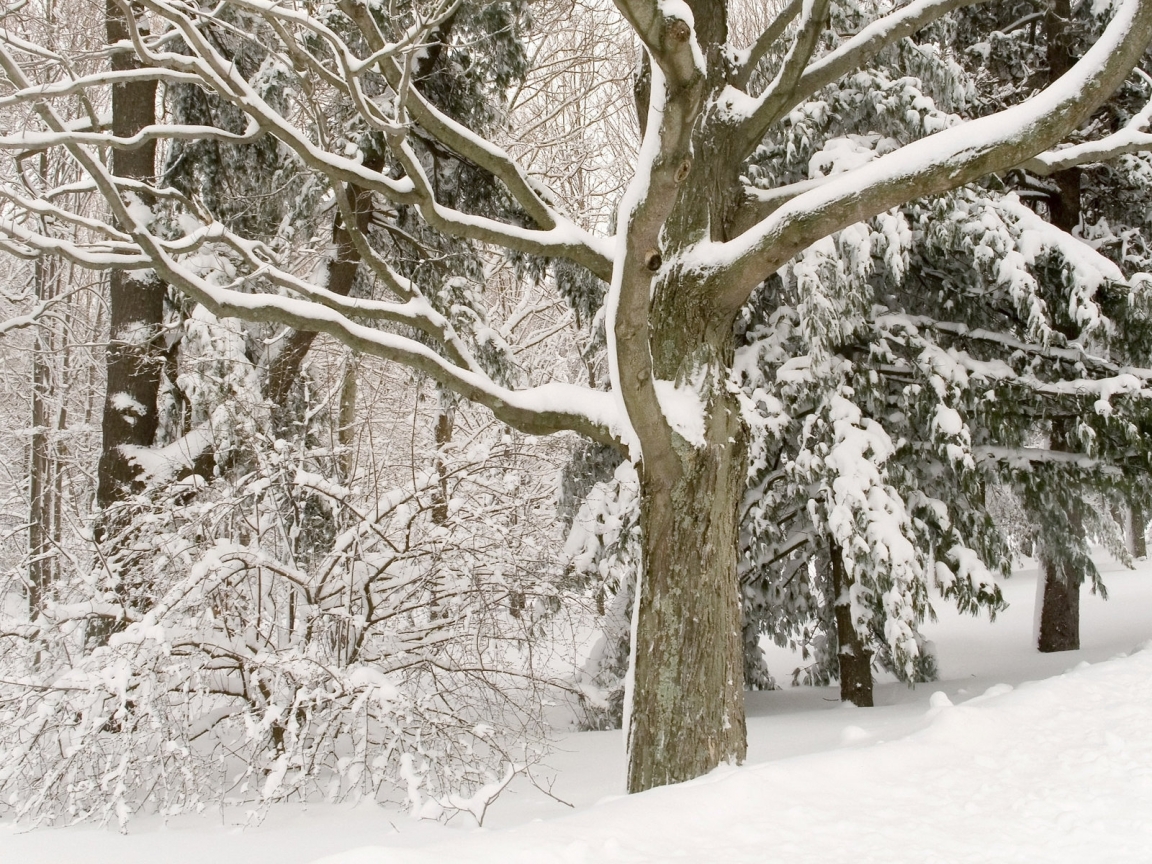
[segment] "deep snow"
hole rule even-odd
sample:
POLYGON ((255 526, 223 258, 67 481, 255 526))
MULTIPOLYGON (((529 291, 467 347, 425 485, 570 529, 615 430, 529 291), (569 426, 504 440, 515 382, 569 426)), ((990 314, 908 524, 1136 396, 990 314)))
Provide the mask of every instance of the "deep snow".
MULTIPOLYGON (((458 820, 445 827, 374 807, 278 807, 259 827, 240 831, 241 813, 160 822, 143 818, 131 822, 128 835, 83 826, 23 833, 0 822, 0 860, 6 864, 113 864, 207 862, 214 864, 302 864, 320 859, 326 864, 430 864, 434 862, 650 862, 662 861, 917 862, 1147 862, 1152 851, 1152 644, 1123 659, 1117 657, 1152 639, 1152 562, 1133 571, 1104 563, 1109 602, 1085 594, 1082 606, 1082 651, 1042 656, 1031 647, 1036 570, 1021 570, 1003 586, 1011 607, 992 624, 939 609, 940 621, 924 629, 937 645, 941 681, 910 690, 892 681, 877 685, 877 709, 841 707, 833 690, 803 687, 749 695, 749 766, 725 768, 694 782, 630 797, 621 796, 624 748, 618 732, 572 734, 562 737, 544 782, 574 810, 519 782, 493 806, 482 830, 458 820)), ((797 660, 781 650, 771 651, 771 669, 785 684, 797 660)))

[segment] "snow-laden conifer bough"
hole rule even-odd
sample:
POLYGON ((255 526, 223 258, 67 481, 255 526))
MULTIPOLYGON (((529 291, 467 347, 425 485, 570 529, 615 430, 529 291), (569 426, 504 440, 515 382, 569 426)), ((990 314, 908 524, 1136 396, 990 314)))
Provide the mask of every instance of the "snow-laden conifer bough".
MULTIPOLYGON (((884 633, 894 665, 914 665, 919 649, 914 632, 925 571, 965 597, 981 593, 987 562, 956 538, 926 565, 913 543, 918 520, 879 469, 898 444, 844 392, 800 385, 843 378, 851 364, 877 357, 876 380, 911 380, 934 367, 940 386, 922 419, 949 470, 969 470, 979 462, 1053 458, 1023 449, 1015 433, 974 440, 948 393, 968 378, 1004 381, 1033 396, 1087 396, 1104 417, 1122 400, 1148 396, 1148 370, 1113 361, 1077 336, 1101 321, 1090 286, 1073 299, 1081 330, 1062 341, 1052 335, 1025 274, 1027 261, 1006 259, 1003 275, 1016 308, 1036 314, 1010 334, 894 307, 868 323, 884 341, 915 347, 919 370, 853 341, 874 309, 866 279, 845 280, 864 294, 823 293, 831 243, 863 274, 870 256, 859 224, 874 218, 890 232, 896 269, 904 223, 894 209, 1018 167, 1052 170, 1142 148, 1144 118, 1092 141, 1060 148, 1132 74, 1152 36, 1152 1, 1120 0, 1102 11, 1107 25, 1068 72, 1035 94, 984 117, 925 123, 913 139, 831 141, 810 176, 765 190, 747 168, 765 142, 818 110, 821 94, 866 72, 907 40, 975 0, 928 0, 867 4, 853 33, 838 26, 859 13, 819 0, 790 3, 745 49, 729 43, 729 7, 720 0, 618 0, 617 7, 644 49, 638 89, 641 142, 610 233, 583 222, 577 208, 511 154, 434 106, 411 71, 434 30, 456 13, 456 3, 416 8, 394 19, 378 4, 341 0, 333 6, 230 0, 214 5, 142 0, 127 8, 130 39, 111 48, 135 53, 140 67, 116 74, 71 75, 68 56, 24 38, 18 25, 31 3, 7 11, 0 60, 8 84, 0 108, 31 108, 35 122, 0 136, 0 147, 11 153, 65 152, 81 178, 65 188, 28 188, 16 177, 4 182, 0 248, 20 256, 57 255, 86 268, 150 271, 213 314, 325 333, 355 349, 415 369, 526 434, 573 432, 616 450, 634 464, 639 486, 640 571, 636 581, 627 730, 629 791, 685 780, 746 756, 738 524, 751 458, 763 453, 763 439, 750 442, 747 420, 769 435, 794 420, 833 430, 826 452, 789 470, 812 490, 810 520, 834 542, 858 628, 868 624, 856 573, 884 569, 884 633), (372 208, 411 208, 430 230, 538 258, 566 261, 608 285, 602 309, 610 381, 607 391, 560 380, 497 381, 450 319, 428 300, 429 287, 402 275, 361 226, 350 190, 370 196, 372 208), (374 289, 370 297, 340 295, 285 253, 224 224, 202 201, 164 185, 115 176, 106 155, 151 141, 249 142, 270 135, 325 186, 374 289), (108 83, 144 80, 197 85, 243 114, 242 131, 162 121, 120 137, 93 110, 108 83), (496 177, 522 217, 503 220, 446 205, 430 175, 427 141, 496 177), (755 362, 738 351, 738 330, 778 328, 764 349, 787 353, 793 333, 805 342, 799 356, 774 358, 795 399, 760 403, 740 388, 755 362), (265 51, 260 74, 246 79, 212 36, 228 24, 265 51), (1019 354, 1072 361, 1022 373, 978 350, 989 343, 1019 354), (785 270, 796 290, 792 303, 760 290, 785 270), (320 122, 334 104, 349 118, 337 135, 320 122), (69 208, 92 194, 103 200, 106 216, 69 208), (41 228, 52 220, 78 229, 63 239, 41 228)), ((1140 295, 1144 282, 1086 253, 1069 264, 1140 295)), ((995 208, 1008 236, 1042 237, 1016 202, 1007 198, 995 208)))

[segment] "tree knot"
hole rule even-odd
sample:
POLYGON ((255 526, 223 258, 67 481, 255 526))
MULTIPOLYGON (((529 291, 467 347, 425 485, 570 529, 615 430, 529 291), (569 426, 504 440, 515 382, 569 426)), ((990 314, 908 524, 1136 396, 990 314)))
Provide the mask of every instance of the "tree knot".
POLYGON ((691 37, 691 28, 685 20, 677 18, 668 23, 667 31, 669 38, 677 42, 685 42, 691 37))

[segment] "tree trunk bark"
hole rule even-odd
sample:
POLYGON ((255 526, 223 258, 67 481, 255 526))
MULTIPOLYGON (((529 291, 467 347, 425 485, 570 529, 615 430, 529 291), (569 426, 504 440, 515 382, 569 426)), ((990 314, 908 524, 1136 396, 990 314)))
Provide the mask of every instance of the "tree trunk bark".
POLYGON ((444 457, 444 448, 451 444, 453 434, 455 409, 451 394, 438 387, 437 391, 438 405, 434 431, 436 452, 434 464, 438 475, 438 484, 432 495, 432 519, 435 524, 443 524, 447 522, 449 514, 449 492, 444 457))
MULTIPOLYGON (((1038 650, 1046 653, 1079 649, 1079 596, 1084 574, 1077 571, 1073 564, 1053 554, 1042 546, 1040 552, 1041 576, 1044 580, 1037 638, 1038 650)), ((1045 19, 1050 84, 1054 82, 1074 65, 1070 49, 1070 0, 1054 0, 1045 19)), ((1081 215, 1081 173, 1079 168, 1072 168, 1052 175, 1057 190, 1049 198, 1050 222, 1059 229, 1071 233, 1078 227, 1081 215)), ((1050 447, 1055 450, 1067 450, 1071 421, 1058 420, 1053 422, 1050 447)), ((1082 518, 1074 504, 1066 513, 1067 528, 1076 535, 1082 534, 1082 518)), ((1070 331, 1065 334, 1073 339, 1077 334, 1070 331)))
POLYGON ((1147 518, 1143 508, 1139 503, 1131 503, 1129 508, 1131 539, 1131 552, 1137 558, 1147 558, 1147 545, 1146 538, 1147 518))
MULTIPOLYGON (((46 322, 36 330, 32 361, 33 366, 29 479, 29 579, 27 596, 30 615, 34 618, 42 608, 45 595, 53 579, 53 549, 54 519, 51 445, 49 435, 49 408, 51 389, 49 358, 52 352, 51 335, 46 322)), ((50 269, 55 264, 44 257, 35 261, 33 278, 37 301, 49 300, 54 292, 50 269)), ((41 156, 41 170, 45 173, 46 156, 41 156)))
MULTIPOLYGON (((159 421, 157 400, 163 368, 162 347, 159 342, 166 285, 150 270, 130 271, 112 270, 110 274, 110 336, 107 354, 107 386, 102 425, 103 443, 98 468, 97 502, 102 509, 128 496, 137 482, 138 468, 122 449, 125 445, 152 446, 159 421)), ((143 81, 115 85, 112 89, 112 123, 114 135, 128 138, 155 121, 156 81, 143 81)), ((116 150, 113 159, 114 175, 149 182, 153 180, 155 165, 155 141, 131 150, 116 150)), ((108 0, 106 11, 107 38, 110 44, 130 38, 123 12, 114 0, 108 0)), ((112 55, 111 66, 115 72, 139 67, 131 52, 119 52, 112 55)))
POLYGON ((1043 653, 1078 650, 1080 646, 1079 629, 1080 584, 1079 575, 1073 568, 1046 555, 1041 556, 1041 575, 1044 581, 1037 647, 1043 653))
POLYGON ((350 485, 355 471, 355 454, 353 446, 355 436, 356 404, 358 392, 358 359, 354 356, 349 358, 345 370, 341 389, 337 436, 341 451, 340 462, 342 481, 350 485))
POLYGON ((737 570, 739 504, 746 484, 745 433, 732 395, 718 387, 706 419, 704 447, 694 446, 676 435, 674 448, 680 464, 680 476, 671 482, 641 464, 643 555, 635 637, 634 684, 630 709, 628 787, 631 793, 700 776, 722 763, 740 763, 746 755, 743 666, 742 617, 737 570))
POLYGON ((833 597, 837 629, 839 672, 842 702, 849 702, 859 707, 873 707, 873 682, 871 670, 871 653, 867 651, 852 619, 849 592, 850 585, 843 567, 841 548, 833 542, 830 549, 833 597))
MULTIPOLYGON (((1045 653, 1079 649, 1079 596, 1084 574, 1073 562, 1041 544, 1040 555, 1041 575, 1044 580, 1037 638, 1038 650, 1045 653)), ((1053 529, 1066 532, 1073 542, 1082 542, 1084 536, 1082 504, 1073 501, 1065 509, 1063 523, 1053 529)), ((1050 441, 1051 449, 1058 451, 1068 451, 1072 420, 1053 420, 1050 441)))

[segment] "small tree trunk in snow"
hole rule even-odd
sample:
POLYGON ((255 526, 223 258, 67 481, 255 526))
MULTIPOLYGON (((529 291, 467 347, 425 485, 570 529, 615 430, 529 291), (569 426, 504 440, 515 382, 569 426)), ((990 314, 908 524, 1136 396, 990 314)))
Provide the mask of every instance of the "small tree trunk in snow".
POLYGON ((436 452, 435 465, 438 476, 438 485, 432 496, 432 519, 437 524, 443 524, 447 521, 449 514, 448 508, 449 496, 444 457, 444 450, 452 441, 454 422, 454 407, 452 395, 437 387, 438 405, 434 431, 436 452))
MULTIPOLYGON (((31 420, 32 430, 30 450, 29 483, 30 510, 29 517, 29 564, 28 603, 30 615, 34 618, 42 608, 45 593, 53 580, 53 539, 54 518, 52 474, 53 470, 49 434, 49 399, 51 388, 51 375, 48 361, 52 348, 49 328, 44 325, 36 329, 32 360, 33 366, 31 420)), ((41 257, 35 262, 33 278, 37 301, 49 300, 53 292, 53 280, 50 271, 57 265, 41 257)), ((41 155, 42 174, 46 172, 46 155, 41 155)))
POLYGON ((1137 558, 1147 558, 1147 546, 1145 534, 1147 525, 1147 518, 1142 506, 1138 503, 1131 503, 1129 511, 1131 538, 1131 552, 1137 558))
POLYGON ((850 702, 859 707, 873 707, 873 683, 871 669, 871 653, 867 651, 852 619, 848 590, 850 586, 844 569, 841 548, 833 542, 830 550, 832 577, 832 589, 837 630, 839 671, 841 690, 841 701, 850 702))
POLYGON ((348 359, 342 382, 337 436, 341 451, 340 461, 342 477, 345 483, 350 483, 353 477, 355 468, 354 439, 358 382, 358 360, 353 356, 348 359))
MULTIPOLYGON (((1041 578, 1045 579, 1037 638, 1040 652, 1053 652, 1079 649, 1079 594, 1084 575, 1074 563, 1041 544, 1040 552, 1041 578)), ((1083 538, 1083 519, 1079 504, 1073 502, 1065 509, 1063 524, 1054 529, 1066 532, 1075 541, 1083 538)), ((1053 420, 1050 441, 1051 450, 1070 451, 1068 439, 1071 433, 1072 421, 1068 419, 1053 420)))
POLYGON ((1075 650, 1080 648, 1079 629, 1080 582, 1075 569, 1045 555, 1041 555, 1041 577, 1044 581, 1038 639, 1038 650, 1044 653, 1075 650))

